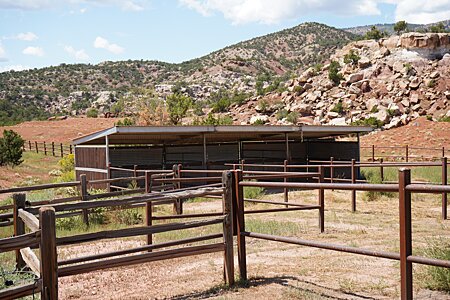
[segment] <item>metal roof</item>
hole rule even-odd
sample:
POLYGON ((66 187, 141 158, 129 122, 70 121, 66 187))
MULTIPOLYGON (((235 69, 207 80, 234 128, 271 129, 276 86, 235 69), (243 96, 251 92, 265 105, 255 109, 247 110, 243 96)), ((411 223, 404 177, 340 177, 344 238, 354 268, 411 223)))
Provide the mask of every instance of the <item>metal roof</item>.
POLYGON ((317 138, 321 138, 347 135, 355 133, 366 133, 372 131, 372 127, 358 126, 314 126, 310 125, 296 126, 262 125, 260 126, 244 125, 232 125, 228 126, 124 126, 114 127, 96 132, 73 140, 73 145, 105 145, 107 136, 110 145, 137 145, 160 144, 183 144, 202 143, 205 137, 208 143, 215 142, 254 141, 284 140, 287 134, 290 139, 317 138))

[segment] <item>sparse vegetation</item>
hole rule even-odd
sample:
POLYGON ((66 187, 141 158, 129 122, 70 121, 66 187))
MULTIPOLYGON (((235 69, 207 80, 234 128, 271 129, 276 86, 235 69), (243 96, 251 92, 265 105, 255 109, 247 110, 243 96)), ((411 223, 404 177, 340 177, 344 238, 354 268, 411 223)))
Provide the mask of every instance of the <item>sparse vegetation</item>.
POLYGON ((360 57, 354 50, 350 50, 349 53, 344 56, 344 63, 349 64, 351 64, 356 65, 360 59, 360 57))
MULTIPOLYGON (((450 294, 450 269, 446 268, 438 267, 427 266, 426 269, 427 274, 424 283, 426 287, 433 290, 437 290, 444 291, 450 294)), ((427 246, 424 251, 424 256, 436 259, 446 260, 450 260, 450 240, 443 238, 437 238, 439 239, 430 240, 427 246)))
POLYGON ((344 79, 343 75, 339 73, 341 67, 337 61, 332 61, 330 64, 328 71, 328 77, 335 85, 339 85, 340 81, 344 79))
POLYGON ((396 32, 399 36, 401 32, 404 32, 408 30, 408 26, 406 22, 407 21, 401 20, 403 21, 399 21, 396 23, 395 24, 393 28, 395 32, 396 32))
POLYGON ((376 118, 374 117, 370 117, 368 118, 363 120, 359 120, 351 123, 351 125, 358 126, 370 126, 375 128, 379 128, 384 125, 384 123, 376 118))
POLYGON ((188 109, 190 109, 192 105, 192 99, 189 97, 182 94, 173 94, 171 95, 170 95, 166 98, 167 108, 169 116, 170 121, 173 125, 177 125, 181 124, 182 120, 186 116, 188 109))
POLYGON ((364 37, 366 39, 372 39, 377 40, 382 38, 388 35, 386 34, 388 33, 380 31, 376 26, 372 26, 370 30, 366 32, 366 33, 364 37))
POLYGON ((98 110, 94 108, 90 108, 92 109, 88 109, 86 113, 86 116, 89 118, 97 118, 98 116, 98 110))

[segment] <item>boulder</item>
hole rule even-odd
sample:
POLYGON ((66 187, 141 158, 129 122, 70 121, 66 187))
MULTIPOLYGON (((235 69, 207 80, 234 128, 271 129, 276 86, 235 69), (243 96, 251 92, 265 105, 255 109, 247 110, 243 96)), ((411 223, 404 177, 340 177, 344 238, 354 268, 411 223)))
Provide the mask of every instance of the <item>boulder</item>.
POLYGON ((435 79, 439 77, 440 75, 441 74, 437 71, 432 72, 429 76, 431 79, 435 79))
POLYGON ((358 64, 359 68, 363 69, 369 67, 371 64, 371 62, 369 58, 364 56, 359 59, 358 64))
POLYGON ((333 112, 331 111, 327 113, 327 117, 331 119, 336 118, 340 115, 336 112, 333 112))
POLYGON ((340 117, 342 118, 336 118, 332 119, 329 123, 329 125, 339 126, 343 126, 347 125, 346 122, 346 121, 345 117, 340 117))
POLYGON ((422 81, 419 77, 415 77, 410 81, 409 86, 410 88, 414 90, 418 88, 422 82, 422 81))
POLYGON ((255 124, 253 123, 260 122, 265 123, 269 121, 269 117, 265 115, 254 115, 256 116, 252 116, 250 120, 250 124, 255 124))
POLYGON ((373 110, 374 107, 379 106, 379 100, 375 99, 370 99, 366 101, 366 105, 367 109, 369 112, 373 110))
POLYGON ((362 73, 355 73, 350 75, 349 75, 347 80, 347 84, 350 84, 363 80, 364 76, 364 74, 362 73))

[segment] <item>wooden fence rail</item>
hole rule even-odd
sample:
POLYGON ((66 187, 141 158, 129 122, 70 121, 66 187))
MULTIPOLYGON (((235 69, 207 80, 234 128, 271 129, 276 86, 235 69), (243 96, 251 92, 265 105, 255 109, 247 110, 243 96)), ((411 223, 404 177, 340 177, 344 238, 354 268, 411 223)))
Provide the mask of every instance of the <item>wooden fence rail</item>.
POLYGON ((23 151, 27 151, 32 152, 41 153, 47 156, 55 156, 64 157, 64 155, 71 154, 73 153, 73 147, 71 144, 67 145, 67 144, 51 142, 41 141, 33 141, 29 140, 24 143, 23 147, 23 151))

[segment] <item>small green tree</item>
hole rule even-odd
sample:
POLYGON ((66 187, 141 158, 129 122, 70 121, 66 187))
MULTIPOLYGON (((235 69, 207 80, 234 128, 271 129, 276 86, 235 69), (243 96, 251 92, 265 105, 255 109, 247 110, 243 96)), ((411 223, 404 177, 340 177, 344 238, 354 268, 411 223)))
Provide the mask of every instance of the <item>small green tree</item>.
POLYGON ((173 125, 178 125, 186 115, 189 108, 191 108, 192 104, 192 100, 190 97, 180 94, 177 93, 167 96, 166 101, 169 117, 170 120, 173 125))
POLYGON ((393 28, 395 32, 399 35, 401 32, 405 32, 407 29, 407 25, 406 21, 402 20, 403 21, 398 21, 394 26, 394 28, 393 28))
POLYGON ((344 57, 344 63, 349 64, 349 63, 355 65, 357 64, 360 59, 360 57, 354 50, 350 50, 344 57))
POLYGON ((336 85, 337 85, 341 82, 340 81, 344 79, 342 74, 338 73, 340 70, 340 66, 338 62, 336 61, 332 61, 330 64, 328 72, 329 72, 328 76, 331 81, 336 85))
POLYGON ((23 162, 22 158, 24 141, 20 135, 12 130, 4 130, 2 139, 0 137, 0 166, 8 165, 15 166, 19 165, 23 162))
POLYGON ((430 26, 429 30, 431 31, 429 32, 436 33, 445 33, 446 31, 444 24, 441 22, 435 25, 431 26, 430 26))
POLYGON ((98 114, 98 110, 94 108, 90 108, 92 109, 88 109, 86 113, 86 116, 89 118, 97 118, 98 114))
POLYGON ((382 38, 386 36, 386 34, 378 29, 376 26, 372 26, 370 30, 366 32, 365 37, 365 39, 373 39, 377 40, 382 38))

